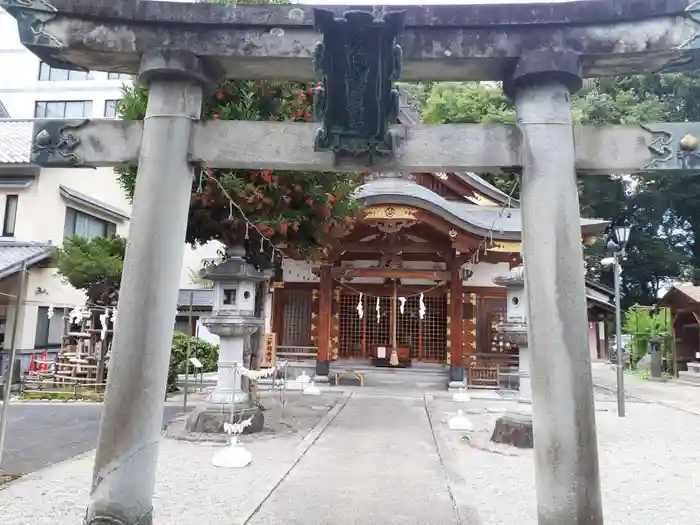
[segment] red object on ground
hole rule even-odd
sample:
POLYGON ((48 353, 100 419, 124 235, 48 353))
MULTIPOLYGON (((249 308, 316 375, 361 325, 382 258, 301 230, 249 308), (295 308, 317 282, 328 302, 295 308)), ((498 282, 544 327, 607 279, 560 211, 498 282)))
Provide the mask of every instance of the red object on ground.
POLYGON ((46 350, 45 349, 42 353, 42 361, 40 365, 40 371, 48 371, 47 354, 46 350))
POLYGON ((28 373, 34 373, 36 370, 35 353, 33 353, 31 358, 28 371, 30 372, 28 373))

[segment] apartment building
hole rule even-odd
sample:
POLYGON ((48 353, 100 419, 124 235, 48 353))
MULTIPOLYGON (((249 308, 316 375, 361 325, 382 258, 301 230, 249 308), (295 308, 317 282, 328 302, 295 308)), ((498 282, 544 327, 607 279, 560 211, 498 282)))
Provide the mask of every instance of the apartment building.
MULTIPOLYGON (((129 76, 117 73, 71 71, 54 68, 42 62, 20 44, 15 20, 0 8, 0 226, 2 230, 0 238, 0 349, 8 348, 13 324, 19 269, 24 260, 28 266, 26 305, 20 309, 16 344, 25 358, 38 350, 58 348, 62 334, 61 315, 46 316, 50 306, 57 310, 84 304, 85 297, 83 293, 62 282, 51 263, 53 255, 66 236, 79 235, 90 237, 115 234, 128 236, 131 207, 112 169, 42 169, 30 163, 33 120, 47 118, 116 118, 116 105, 124 85, 133 81, 129 76)), ((201 268, 202 260, 215 257, 219 243, 211 243, 195 250, 186 247, 181 276, 181 288, 201 287, 192 281, 192 274, 201 268)))

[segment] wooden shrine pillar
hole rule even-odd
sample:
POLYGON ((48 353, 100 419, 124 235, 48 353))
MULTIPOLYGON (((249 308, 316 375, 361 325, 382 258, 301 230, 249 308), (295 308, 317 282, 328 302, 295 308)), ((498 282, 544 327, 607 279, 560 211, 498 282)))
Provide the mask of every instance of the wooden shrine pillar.
POLYGON ((275 270, 275 274, 271 285, 272 293, 272 309, 271 316, 270 331, 277 334, 277 344, 281 346, 282 329, 284 305, 284 281, 283 270, 280 264, 275 270))
POLYGON ((318 334, 317 353, 316 374, 319 378, 328 377, 329 373, 329 364, 331 357, 331 343, 333 296, 333 282, 330 265, 322 265, 320 271, 318 321, 317 326, 318 334))
POLYGON ((462 356, 462 349, 464 336, 462 323, 463 315, 463 289, 460 271, 461 264, 459 258, 454 258, 448 263, 450 274, 450 285, 448 293, 448 302, 447 306, 448 322, 448 327, 447 331, 448 339, 447 343, 449 355, 448 356, 448 364, 450 364, 450 377, 449 384, 450 388, 462 388, 466 386, 466 376, 462 356))
POLYGON ((449 324, 448 333, 448 343, 450 352, 449 363, 455 367, 462 367, 462 343, 463 339, 462 324, 462 283, 461 281, 458 261, 454 261, 451 266, 450 273, 450 285, 448 309, 449 324))

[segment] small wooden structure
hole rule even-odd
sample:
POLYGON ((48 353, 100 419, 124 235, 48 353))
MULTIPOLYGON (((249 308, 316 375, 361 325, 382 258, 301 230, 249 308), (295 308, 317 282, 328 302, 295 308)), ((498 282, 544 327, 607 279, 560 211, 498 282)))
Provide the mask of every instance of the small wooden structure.
POLYGON ((675 284, 664 296, 658 306, 667 307, 672 311, 673 351, 674 373, 688 371, 688 363, 700 360, 697 356, 700 352, 700 287, 689 283, 675 284))
POLYGON ((106 319, 107 327, 102 330, 102 318, 105 313, 105 308, 98 307, 85 310, 86 314, 81 317, 77 322, 72 322, 69 317, 65 316, 65 330, 62 340, 61 348, 54 362, 49 363, 42 359, 36 361, 39 366, 37 371, 30 371, 25 383, 28 388, 37 388, 43 390, 52 387, 80 386, 98 390, 103 389, 106 383, 107 369, 113 334, 113 321, 110 317, 106 319))

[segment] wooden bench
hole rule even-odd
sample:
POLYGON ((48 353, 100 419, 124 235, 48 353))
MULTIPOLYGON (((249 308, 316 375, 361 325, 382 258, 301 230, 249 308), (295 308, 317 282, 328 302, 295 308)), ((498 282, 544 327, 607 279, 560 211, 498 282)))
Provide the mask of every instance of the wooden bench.
POLYGON ((340 383, 340 379, 344 376, 352 376, 358 379, 362 388, 364 385, 364 373, 363 373, 348 369, 344 371, 335 373, 335 383, 337 387, 340 383))
POLYGON ((498 364, 494 365, 490 365, 483 363, 472 363, 468 370, 468 374, 469 388, 488 389, 500 390, 500 368, 498 364))

